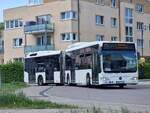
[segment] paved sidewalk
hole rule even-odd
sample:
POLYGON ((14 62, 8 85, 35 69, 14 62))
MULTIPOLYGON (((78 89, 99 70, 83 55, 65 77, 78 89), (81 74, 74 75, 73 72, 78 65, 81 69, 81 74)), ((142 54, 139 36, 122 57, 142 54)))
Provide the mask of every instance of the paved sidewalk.
POLYGON ((143 79, 138 81, 140 82, 137 84, 142 85, 150 85, 150 79, 143 79))

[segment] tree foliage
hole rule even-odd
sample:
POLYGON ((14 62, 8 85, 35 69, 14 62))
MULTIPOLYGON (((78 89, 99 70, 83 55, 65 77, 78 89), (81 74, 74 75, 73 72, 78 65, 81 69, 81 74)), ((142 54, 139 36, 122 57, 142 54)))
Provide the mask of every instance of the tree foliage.
POLYGON ((0 30, 3 30, 4 28, 4 23, 2 21, 0 24, 0 30))

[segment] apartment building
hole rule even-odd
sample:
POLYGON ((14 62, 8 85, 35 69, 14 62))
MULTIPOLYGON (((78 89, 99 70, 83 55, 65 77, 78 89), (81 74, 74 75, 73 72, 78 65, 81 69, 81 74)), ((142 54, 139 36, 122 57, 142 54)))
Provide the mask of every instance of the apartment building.
POLYGON ((69 45, 76 42, 83 41, 101 41, 105 40, 112 41, 120 41, 133 42, 133 41, 137 43, 139 52, 146 56, 150 56, 150 6, 150 0, 36 0, 29 0, 29 4, 25 6, 14 8, 4 10, 4 19, 5 23, 4 38, 4 49, 5 47, 4 62, 6 63, 11 60, 22 60, 27 53, 36 51, 65 49, 69 45))

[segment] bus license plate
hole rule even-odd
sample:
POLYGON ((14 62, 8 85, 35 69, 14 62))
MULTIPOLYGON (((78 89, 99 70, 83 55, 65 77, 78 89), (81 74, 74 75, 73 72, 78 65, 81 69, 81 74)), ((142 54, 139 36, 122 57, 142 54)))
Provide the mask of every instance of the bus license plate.
POLYGON ((123 84, 125 82, 123 81, 116 81, 117 84, 123 84))

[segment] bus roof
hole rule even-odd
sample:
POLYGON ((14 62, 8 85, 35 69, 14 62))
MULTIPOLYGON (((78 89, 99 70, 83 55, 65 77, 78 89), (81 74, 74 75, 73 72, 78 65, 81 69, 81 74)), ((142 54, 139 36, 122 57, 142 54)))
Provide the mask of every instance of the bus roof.
POLYGON ((26 58, 32 58, 46 56, 53 55, 57 55, 61 53, 61 51, 40 51, 36 52, 32 52, 27 55, 26 58))
POLYGON ((131 43, 135 44, 132 42, 127 42, 113 41, 95 41, 91 42, 81 42, 73 44, 69 46, 68 47, 66 50, 66 52, 73 51, 75 50, 84 48, 96 45, 98 45, 102 46, 104 42, 105 43, 131 43))

